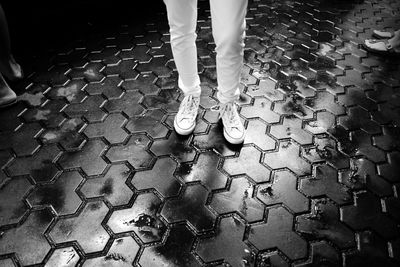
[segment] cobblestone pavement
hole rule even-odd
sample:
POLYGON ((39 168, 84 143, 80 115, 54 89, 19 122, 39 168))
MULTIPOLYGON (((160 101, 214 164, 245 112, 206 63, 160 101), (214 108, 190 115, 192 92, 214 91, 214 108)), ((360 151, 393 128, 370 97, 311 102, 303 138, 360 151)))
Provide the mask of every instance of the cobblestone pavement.
POLYGON ((363 39, 370 37, 373 29, 394 29, 400 26, 400 2, 385 0, 354 1, 316 0, 292 1, 263 0, 250 2, 247 18, 248 28, 241 84, 240 113, 248 132, 243 146, 231 146, 224 141, 216 114, 209 110, 216 102, 215 56, 207 2, 200 2, 197 44, 203 91, 197 127, 193 135, 186 137, 176 136, 171 123, 183 96, 177 89, 177 75, 171 54, 165 14, 160 14, 159 20, 137 25, 123 25, 110 31, 68 43, 48 60, 44 59, 25 80, 15 85, 21 93, 18 104, 0 112, 0 266, 337 266, 398 266, 400 262, 399 197, 400 173, 400 58, 372 55, 362 48, 363 39))

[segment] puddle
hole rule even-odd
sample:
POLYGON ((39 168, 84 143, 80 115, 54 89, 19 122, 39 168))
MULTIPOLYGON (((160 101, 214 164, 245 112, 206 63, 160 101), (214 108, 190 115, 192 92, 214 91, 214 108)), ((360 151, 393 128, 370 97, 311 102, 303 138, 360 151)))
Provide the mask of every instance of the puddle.
POLYGON ((113 180, 112 178, 108 178, 104 183, 101 189, 100 188, 100 193, 101 195, 105 195, 107 196, 112 194, 113 192, 113 180))
POLYGON ((70 101, 74 100, 77 93, 78 93, 79 89, 76 83, 72 85, 67 87, 62 87, 57 89, 57 93, 56 95, 60 97, 66 97, 67 100, 70 101))
POLYGON ((49 110, 37 110, 35 114, 33 116, 34 119, 37 120, 47 120, 49 115, 51 114, 51 111, 49 110))
POLYGON ((133 219, 123 223, 126 225, 132 225, 138 228, 139 233, 150 238, 160 238, 165 231, 165 227, 164 225, 159 219, 147 214, 141 214, 135 219, 133 219))
POLYGON ((319 55, 325 56, 330 52, 333 50, 332 47, 326 44, 322 43, 320 43, 320 48, 318 52, 316 53, 319 55))
POLYGON ((83 73, 86 75, 90 77, 96 77, 96 74, 93 69, 88 69, 83 73))
POLYGON ((21 101, 26 101, 29 105, 34 106, 39 106, 42 104, 44 97, 43 93, 41 92, 34 94, 27 93, 21 94, 23 95, 18 96, 18 100, 21 101))
POLYGON ((307 115, 305 110, 301 103, 297 102, 300 100, 300 101, 303 100, 299 97, 294 96, 290 97, 288 101, 283 105, 283 109, 285 113, 292 114, 300 114, 301 116, 305 116, 307 115))
POLYGON ((118 261, 126 262, 126 259, 122 254, 114 252, 109 254, 103 259, 106 261, 111 261, 109 260, 118 261))

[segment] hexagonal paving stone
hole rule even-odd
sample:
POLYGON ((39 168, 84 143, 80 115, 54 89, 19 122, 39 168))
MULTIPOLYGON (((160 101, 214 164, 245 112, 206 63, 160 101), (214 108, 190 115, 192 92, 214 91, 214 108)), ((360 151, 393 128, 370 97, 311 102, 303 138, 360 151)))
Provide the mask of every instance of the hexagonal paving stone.
POLYGON ((82 181, 83 179, 81 175, 77 171, 65 172, 58 177, 54 183, 50 184, 45 184, 41 186, 37 186, 29 195, 27 199, 31 206, 42 206, 51 205, 54 209, 58 215, 63 215, 75 213, 82 202, 81 200, 75 192, 75 191, 82 181))
POLYGON ((140 258, 139 263, 143 266, 165 267, 174 266, 191 267, 200 266, 199 263, 191 252, 191 248, 193 244, 195 236, 190 232, 186 226, 182 225, 177 225, 172 227, 170 232, 164 244, 160 246, 152 246, 144 248, 144 250, 140 258))
POLYGON ((215 152, 211 151, 210 152, 202 153, 199 156, 197 160, 194 164, 188 163, 184 163, 178 166, 178 168, 176 171, 176 175, 186 182, 192 182, 199 181, 210 190, 225 188, 228 176, 219 171, 218 167, 221 160, 219 156, 215 152))
POLYGON ((270 134, 274 136, 278 139, 285 139, 290 138, 294 140, 300 144, 303 145, 312 143, 312 135, 306 131, 302 129, 302 121, 299 119, 295 117, 285 117, 282 124, 276 125, 272 125, 270 130, 270 134))
POLYGON ((107 205, 100 201, 89 202, 77 216, 69 218, 63 218, 57 221, 54 227, 49 234, 52 239, 57 243, 73 241, 77 241, 84 251, 84 252, 89 253, 102 251, 105 247, 110 237, 101 225, 101 223, 108 211, 107 205))
POLYGON ((130 59, 125 59, 113 65, 109 65, 104 68, 103 73, 108 76, 114 75, 118 75, 119 76, 123 79, 135 79, 140 74, 134 69, 136 68, 138 64, 136 60, 130 59))
POLYGON ((268 266, 285 267, 289 267, 289 265, 287 261, 277 252, 276 251, 274 252, 265 252, 261 254, 259 254, 256 260, 256 266, 268 266))
POLYGON ((181 185, 174 175, 175 170, 177 166, 176 162, 170 158, 159 158, 151 170, 142 171, 135 173, 131 181, 132 185, 139 190, 154 188, 164 197, 168 197, 177 195, 180 191, 181 185))
POLYGON ((354 155, 359 156, 363 156, 367 158, 376 163, 386 161, 385 152, 376 147, 372 145, 371 135, 361 130, 351 132, 350 136, 351 140, 356 148, 354 152, 354 155))
POLYGON ((67 151, 71 151, 78 150, 83 147, 86 141, 82 135, 80 134, 80 130, 84 127, 85 123, 79 118, 66 119, 59 129, 46 129, 42 135, 40 136, 40 140, 45 144, 58 143, 67 151))
POLYGON ((8 178, 3 170, 3 168, 12 158, 11 153, 5 150, 1 151, 0 149, 0 185, 4 183, 8 178))
POLYGON ((319 89, 324 89, 331 93, 335 95, 346 92, 345 91, 344 86, 342 86, 337 83, 336 84, 336 79, 333 74, 328 73, 324 72, 321 72, 317 74, 317 76, 316 80, 310 82, 309 86, 310 86, 316 90, 319 89))
POLYGON ((373 144, 381 149, 386 150, 390 150, 395 149, 400 150, 400 139, 397 137, 400 136, 400 131, 399 127, 392 126, 388 125, 386 125, 382 127, 382 135, 380 136, 374 136, 372 137, 373 141, 373 144))
POLYGON ((131 171, 126 165, 122 164, 115 165, 111 165, 110 169, 108 169, 105 175, 99 178, 90 179, 86 180, 80 191, 88 198, 100 197, 101 196, 105 198, 111 205, 116 206, 128 204, 133 194, 132 190, 126 185, 127 180, 130 175, 131 171))
POLYGON ((273 248, 276 247, 292 260, 306 257, 307 253, 307 242, 294 232, 292 231, 293 223, 293 216, 285 208, 280 207, 268 210, 268 218, 267 223, 251 226, 248 240, 260 250, 273 248))
POLYGON ((309 204, 309 200, 303 195, 297 191, 297 179, 295 175, 288 171, 284 171, 280 172, 276 172, 274 175, 273 182, 271 185, 261 185, 258 190, 257 195, 258 198, 267 205, 272 205, 282 203, 291 210, 297 213, 307 211, 309 204))
POLYGON ((270 150, 274 149, 276 145, 276 141, 268 135, 267 134, 267 125, 263 122, 262 121, 257 119, 258 120, 250 120, 246 128, 246 134, 244 142, 244 144, 251 144, 251 143, 263 150, 270 150))
POLYGON ((336 119, 334 115, 329 112, 324 111, 322 112, 317 112, 316 118, 318 118, 315 120, 306 122, 305 126, 304 124, 304 129, 314 134, 319 134, 324 133, 328 131, 328 129, 335 127, 336 121, 336 119))
POLYGON ((148 108, 151 109, 160 108, 166 111, 167 112, 177 112, 179 108, 179 103, 177 100, 179 96, 178 90, 174 89, 162 89, 158 95, 146 95, 142 103, 148 108))
POLYGON ((294 265, 294 266, 298 267, 325 266, 341 266, 341 258, 338 252, 330 245, 325 241, 318 241, 320 242, 312 243, 311 246, 311 259, 304 263, 302 263, 294 265))
POLYGON ((295 116, 301 119, 312 119, 313 117, 313 112, 309 107, 304 104, 304 100, 303 98, 296 95, 294 96, 287 97, 285 101, 274 102, 274 106, 273 111, 278 114, 286 116, 295 116))
POLYGON ((319 91, 316 93, 316 97, 311 100, 307 101, 306 105, 315 111, 324 110, 328 111, 336 116, 345 114, 345 107, 340 104, 336 103, 334 96, 328 92, 324 91, 319 91))
POLYGON ((7 230, 2 234, 0 241, 0 255, 4 254, 15 253, 20 263, 25 266, 26 265, 40 264, 44 259, 51 248, 44 235, 43 235, 53 218, 53 216, 49 210, 45 209, 31 212, 27 219, 20 225, 18 227, 7 230))
POLYGON ((217 105, 218 102, 213 98, 212 97, 215 93, 215 92, 209 85, 205 84, 201 84, 201 91, 200 102, 200 106, 204 108, 205 109, 209 109, 214 106, 217 105))
POLYGON ((168 139, 164 140, 155 140, 151 147, 151 151, 157 156, 171 155, 180 162, 184 162, 193 161, 196 154, 196 151, 189 144, 189 139, 185 136, 179 136, 176 132, 172 132, 168 139))
POLYGON ((115 55, 119 52, 118 51, 115 47, 107 47, 99 51, 93 51, 85 57, 91 62, 102 62, 107 65, 110 64, 110 65, 118 63, 121 60, 115 55))
POLYGON ((392 188, 391 184, 377 174, 376 168, 375 164, 368 160, 363 158, 357 159, 351 159, 350 169, 340 173, 340 182, 352 189, 363 189, 367 188, 376 194, 380 196, 387 196, 392 194, 392 188))
POLYGON ((344 87, 351 86, 356 86, 362 89, 365 89, 372 88, 372 85, 365 79, 363 79, 363 78, 359 72, 355 70, 347 70, 346 73, 346 75, 337 77, 337 83, 342 86, 344 87))
POLYGON ((387 102, 386 102, 379 105, 379 110, 377 111, 373 111, 371 112, 373 121, 377 122, 379 124, 387 124, 392 125, 396 127, 399 127, 400 123, 400 108, 396 107, 392 105, 387 102))
POLYGON ((315 200, 312 200, 311 213, 302 215, 297 217, 297 221, 296 230, 308 238, 312 240, 323 238, 329 240, 337 246, 343 249, 353 247, 355 244, 355 237, 353 231, 347 227, 344 223, 340 221, 340 216, 338 207, 331 201, 326 199, 319 199, 315 200))
POLYGON ((312 177, 300 180, 300 184, 299 187, 301 191, 309 197, 313 197, 325 195, 334 201, 339 204, 345 204, 351 200, 351 196, 348 189, 342 184, 338 182, 338 172, 334 168, 327 165, 322 165, 314 167, 313 175, 312 177))
POLYGON ((104 69, 104 65, 100 63, 96 62, 97 63, 93 62, 88 64, 81 68, 74 68, 67 74, 73 79, 84 79, 88 81, 89 82, 96 82, 101 81, 104 77, 102 73, 100 72, 104 69))
POLYGON ((79 118, 83 116, 90 123, 103 121, 107 115, 102 108, 106 102, 106 101, 102 95, 93 95, 86 98, 80 103, 74 103, 67 106, 63 111, 69 116, 73 118, 79 118))
POLYGON ((299 147, 295 144, 291 142, 281 142, 279 146, 278 152, 273 152, 265 154, 264 163, 268 166, 273 169, 288 168, 294 172, 298 175, 303 175, 311 173, 311 165, 300 157, 299 147))
POLYGON ((340 95, 338 97, 338 102, 343 104, 348 107, 351 106, 358 105, 364 108, 369 111, 377 109, 377 105, 374 101, 369 98, 366 97, 365 92, 360 89, 356 87, 348 87, 347 90, 346 94, 340 95))
POLYGON ((253 147, 243 147, 240 152, 239 157, 231 158, 226 158, 224 163, 223 168, 228 174, 233 175, 240 175, 245 174, 249 176, 253 181, 257 182, 265 182, 270 180, 270 176, 271 172, 268 168, 261 163, 261 155, 262 153, 253 147), (243 168, 244 164, 248 168, 243 168))
POLYGON ((280 118, 280 116, 276 113, 272 111, 271 106, 271 102, 268 100, 264 98, 256 98, 253 105, 251 106, 245 106, 241 108, 240 114, 245 117, 249 119, 252 118, 259 118, 266 122, 267 123, 275 123, 279 122, 280 118))
POLYGON ((368 230, 359 233, 357 240, 357 250, 349 252, 344 254, 344 261, 345 266, 383 266, 394 267, 399 265, 388 257, 388 251, 387 242, 373 232, 368 230))
POLYGON ((90 124, 85 128, 84 133, 90 138, 103 137, 112 144, 121 143, 125 141, 128 137, 128 133, 122 129, 123 126, 127 121, 125 117, 118 113, 116 114, 110 114, 103 122, 90 124))
POLYGON ((0 189, 0 209, 1 213, 0 220, 0 226, 18 223, 28 209, 22 200, 23 198, 32 187, 28 180, 24 177, 14 177, 16 178, 6 180, 1 184, 0 189))
POLYGON ((284 98, 284 94, 277 89, 276 86, 276 82, 273 81, 269 79, 264 79, 266 80, 260 80, 259 84, 255 85, 249 86, 246 93, 251 96, 254 97, 265 97, 271 101, 276 101, 285 99, 284 98))
POLYGON ((341 207, 341 220, 347 224, 354 229, 359 230, 364 229, 367 227, 371 228, 382 236, 387 239, 392 239, 400 234, 399 230, 395 222, 382 212, 382 208, 381 204, 380 199, 368 192, 362 192, 354 194, 354 205, 341 207))
POLYGON ((5 133, 0 133, 0 150, 11 148, 13 149, 17 156, 27 156, 31 155, 40 147, 39 143, 35 139, 39 134, 42 130, 41 126, 37 123, 31 123, 27 124, 24 124, 20 127, 15 130, 12 135, 5 133))
POLYGON ((119 86, 122 84, 122 80, 117 76, 108 76, 100 82, 96 83, 90 83, 87 87, 86 85, 85 90, 88 94, 93 95, 102 94, 108 99, 116 99, 120 98, 123 94, 123 89, 119 86))
POLYGON ((166 227, 156 214, 162 204, 159 198, 153 193, 144 193, 138 195, 134 202, 132 207, 128 209, 114 210, 107 223, 111 230, 115 233, 135 232, 143 242, 147 243, 161 240, 166 230, 166 227))
POLYGON ((231 217, 222 218, 218 226, 219 231, 215 237, 209 238, 201 238, 196 248, 196 252, 205 262, 209 262, 218 260, 222 260, 230 266, 243 266, 243 262, 248 259, 250 251, 249 246, 243 242, 245 228, 245 224, 239 219, 233 216, 231 217))
POLYGON ((125 114, 129 117, 142 114, 145 110, 139 103, 141 102, 143 96, 138 92, 136 91, 128 91, 121 97, 117 99, 113 99, 107 102, 104 106, 105 110, 106 108, 110 113, 122 112, 125 114))
POLYGON ((4 259, 1 259, 0 262, 0 266, 7 267, 14 267, 16 266, 13 261, 12 259, 8 258, 4 259))
POLYGON ((321 137, 314 138, 314 146, 303 148, 301 152, 304 158, 313 163, 319 163, 324 162, 328 163, 338 169, 348 168, 350 165, 350 157, 344 154, 338 150, 338 146, 335 140, 329 137, 327 138, 321 137))
POLYGON ((137 79, 133 80, 124 80, 121 86, 126 90, 129 91, 137 90, 141 92, 142 94, 147 95, 155 95, 160 92, 160 88, 153 82, 158 78, 153 74, 145 74, 137 76, 137 79))
POLYGON ((208 195, 208 191, 202 186, 198 184, 188 186, 182 194, 178 199, 170 199, 166 200, 165 204, 162 209, 161 214, 166 218, 169 223, 173 223, 183 221, 185 221, 194 227, 197 232, 201 232, 203 231, 210 230, 213 228, 216 217, 209 209, 205 206, 208 195))
POLYGON ((370 116, 366 110, 358 106, 354 107, 349 108, 348 112, 348 116, 340 117, 339 120, 339 124, 344 126, 346 129, 351 131, 361 129, 365 131, 370 134, 377 134, 381 132, 381 130, 378 124, 372 120, 370 116))
POLYGON ((193 145, 199 149, 204 150, 214 150, 224 156, 231 156, 235 154, 235 152, 240 150, 241 146, 236 146, 232 145, 226 141, 223 135, 223 126, 220 122, 216 124, 213 124, 207 134, 201 134, 194 136, 193 141, 193 145))
POLYGON ((61 248, 54 250, 48 261, 46 262, 45 267, 59 266, 66 267, 72 267, 76 266, 76 265, 80 259, 79 255, 73 247, 64 247, 66 248, 61 248))
POLYGON ((245 177, 233 179, 228 191, 219 192, 213 195, 210 205, 217 213, 221 214, 235 212, 239 214, 249 222, 259 221, 263 219, 264 213, 264 206, 254 198, 254 186, 245 177))
POLYGON ((86 143, 82 150, 73 152, 64 153, 57 162, 65 169, 74 168, 80 168, 88 175, 98 175, 102 173, 106 168, 107 164, 101 157, 102 154, 106 147, 106 146, 101 140, 95 139, 97 140, 91 140, 86 143))
POLYGON ((136 59, 140 61, 138 62, 148 62, 151 58, 151 56, 146 53, 150 50, 148 46, 144 45, 138 45, 133 48, 128 50, 120 51, 122 52, 118 55, 122 58, 125 59, 136 59))
POLYGON ((148 134, 153 138, 165 138, 169 131, 167 127, 162 123, 163 118, 165 114, 162 110, 158 109, 153 109, 155 110, 150 110, 143 114, 139 116, 135 116, 130 119, 127 124, 126 127, 131 133, 144 132, 148 134))
POLYGON ((150 62, 143 63, 139 63, 139 64, 136 68, 136 70, 140 72, 141 74, 146 73, 152 72, 161 77, 165 76, 169 76, 172 72, 172 69, 171 69, 165 66, 168 60, 166 57, 154 57, 156 58, 152 58, 150 62))
POLYGON ((384 164, 380 165, 378 165, 378 174, 380 175, 391 182, 396 183, 394 182, 399 182, 400 179, 398 173, 399 175, 400 167, 399 169, 400 163, 400 153, 397 151, 393 151, 395 152, 388 153, 388 162, 384 164))
POLYGON ((131 136, 128 142, 122 146, 114 146, 109 149, 107 153, 107 157, 113 162, 127 161, 130 164, 136 169, 146 168, 149 167, 153 159, 153 157, 149 154, 148 150, 148 146, 150 142, 147 136, 141 134, 137 134, 131 136))
POLYGON ((109 250, 106 256, 99 257, 93 258, 86 260, 83 266, 86 267, 123 267, 132 266, 137 253, 138 253, 140 247, 132 237, 125 237, 114 240, 112 245, 109 250))
POLYGON ((61 112, 67 104, 62 100, 50 100, 40 107, 32 108, 28 109, 23 113, 21 117, 27 122, 39 122, 45 126, 45 127, 52 128, 60 126, 65 119, 65 116, 61 112))
POLYGON ((47 182, 53 179, 57 175, 59 171, 54 164, 61 152, 56 145, 49 145, 43 147, 32 156, 30 157, 21 157, 17 158, 7 166, 7 170, 11 176, 28 175, 28 174, 37 182, 47 182))
POLYGON ((83 90, 83 89, 86 85, 86 83, 82 80, 70 80, 66 85, 54 87, 46 93, 46 96, 51 99, 65 99, 70 103, 80 103, 86 96, 86 95, 83 90))

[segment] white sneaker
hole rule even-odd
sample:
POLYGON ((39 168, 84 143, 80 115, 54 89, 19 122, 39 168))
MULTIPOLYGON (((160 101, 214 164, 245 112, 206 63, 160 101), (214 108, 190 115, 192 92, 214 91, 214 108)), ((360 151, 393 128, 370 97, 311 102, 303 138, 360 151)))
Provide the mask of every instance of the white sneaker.
POLYGON ((14 91, 9 87, 7 83, 4 79, 2 75, 0 73, 0 109, 3 108, 7 107, 16 103, 17 99, 17 97, 14 91))
POLYGON ((236 105, 233 101, 225 104, 220 105, 220 118, 222 118, 224 129, 223 133, 225 138, 229 143, 234 144, 239 144, 244 142, 245 136, 245 130, 243 125, 238 114, 236 105))
POLYGON ((175 117, 174 122, 174 127, 176 132, 181 135, 187 135, 193 132, 196 125, 196 119, 198 111, 200 101, 200 97, 195 97, 192 95, 185 96, 180 105, 179 110, 175 117))

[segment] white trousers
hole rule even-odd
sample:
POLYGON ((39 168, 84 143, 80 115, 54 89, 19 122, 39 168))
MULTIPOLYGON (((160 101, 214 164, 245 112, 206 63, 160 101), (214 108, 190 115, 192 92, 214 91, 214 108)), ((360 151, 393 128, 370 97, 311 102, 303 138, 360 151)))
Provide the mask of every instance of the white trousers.
MULTIPOLYGON (((220 103, 226 103, 238 99, 240 94, 239 89, 239 85, 241 70, 243 63, 243 57, 244 41, 246 24, 245 19, 247 8, 248 0, 210 0, 210 6, 212 26, 212 32, 216 47, 216 59, 218 90, 217 97, 220 103)), ((190 95, 199 96, 201 92, 197 63, 196 33, 197 11, 197 0, 163 0, 166 6, 170 31, 171 46, 175 63, 179 74, 178 85, 185 95, 190 95)))

